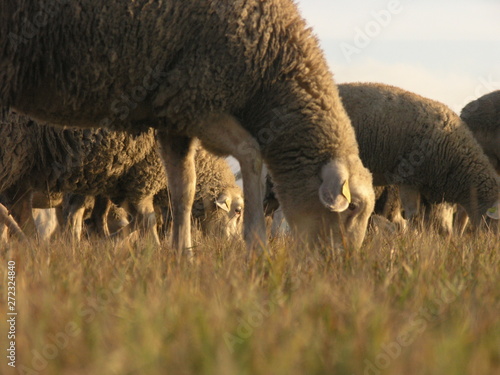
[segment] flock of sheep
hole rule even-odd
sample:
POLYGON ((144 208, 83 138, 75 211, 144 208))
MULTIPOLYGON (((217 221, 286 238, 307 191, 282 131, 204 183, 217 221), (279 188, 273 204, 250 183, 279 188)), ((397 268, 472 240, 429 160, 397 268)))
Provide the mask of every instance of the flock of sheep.
POLYGON ((268 248, 264 213, 274 216, 279 207, 294 234, 308 244, 333 243, 335 247, 360 247, 374 211, 401 225, 421 215, 428 216, 443 230, 451 233, 450 218, 455 213, 463 228, 468 217, 475 228, 490 218, 498 220, 500 189, 500 92, 491 93, 466 106, 459 116, 442 104, 394 87, 378 84, 344 84, 336 86, 318 43, 291 0, 248 1, 210 0, 152 2, 147 0, 114 2, 105 6, 95 0, 72 2, 57 0, 50 6, 37 0, 0 1, 0 140, 0 195, 15 220, 0 208, 3 222, 18 236, 34 230, 33 208, 58 207, 61 226, 68 226, 75 239, 81 237, 84 214, 88 212, 97 232, 106 236, 122 227, 149 233, 159 244, 158 227, 168 228, 171 221, 173 247, 192 256, 191 226, 193 217, 207 235, 237 236, 241 226, 248 250, 254 255, 268 248), (232 154, 240 164, 243 181, 243 194, 223 157, 232 154), (26 34, 26 23, 42 19, 32 33, 26 34), (262 171, 264 163, 268 171, 266 195, 263 191, 262 171))

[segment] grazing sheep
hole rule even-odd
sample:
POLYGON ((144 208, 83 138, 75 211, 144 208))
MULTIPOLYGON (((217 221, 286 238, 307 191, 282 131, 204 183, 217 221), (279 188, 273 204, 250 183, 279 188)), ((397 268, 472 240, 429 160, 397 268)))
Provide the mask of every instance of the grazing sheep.
POLYGON ((129 0, 105 4, 96 0, 84 0, 77 2, 57 1, 50 6, 37 0, 0 1, 0 106, 13 108, 36 118, 55 124, 85 127, 97 126, 136 131, 152 126, 157 129, 172 196, 174 246, 181 250, 191 248, 190 214, 195 192, 195 182, 193 138, 199 138, 207 149, 222 155, 231 154, 240 162, 244 184, 245 208, 244 232, 249 249, 265 247, 266 237, 261 192, 259 186, 263 158, 269 168, 287 220, 298 233, 313 241, 319 234, 334 235, 335 242, 359 246, 364 238, 369 215, 374 207, 371 174, 362 165, 353 129, 338 97, 338 92, 317 40, 305 23, 292 0, 245 1, 223 0, 165 1, 129 0), (26 34, 26 23, 37 17, 46 21, 32 33, 26 34))
POLYGON ((425 227, 434 229, 445 235, 451 235, 453 230, 453 220, 454 206, 445 202, 433 204, 428 203, 426 199, 422 197, 418 190, 406 185, 385 185, 385 186, 375 186, 376 200, 374 214, 386 219, 390 222, 395 224, 398 229, 402 230, 406 229, 409 223, 422 229, 425 227))
MULTIPOLYGON (((235 178, 225 160, 206 151, 200 145, 195 145, 196 188, 192 214, 193 218, 200 224, 201 228, 205 234, 216 234, 230 236, 239 234, 244 203, 241 190, 236 184, 235 178)), ((145 158, 131 167, 123 178, 123 182, 119 183, 112 200, 120 206, 124 205, 125 197, 127 206, 134 202, 129 197, 128 191, 143 192, 143 196, 139 196, 140 200, 148 199, 152 204, 147 207, 152 207, 153 202, 165 212, 170 212, 171 208, 167 177, 157 152, 153 149, 145 158), (146 198, 144 192, 148 193, 146 198)), ((136 214, 132 209, 131 213, 134 218, 136 214)))
POLYGON ((203 231, 207 234, 221 233, 228 237, 241 233, 242 216, 244 204, 243 195, 241 189, 236 183, 235 177, 228 165, 227 161, 219 157, 215 157, 199 146, 195 155, 196 179, 196 185, 195 198, 193 208, 193 217, 198 220, 203 231), (198 212, 194 211, 196 207, 198 212))
POLYGON ((397 184, 415 194, 420 193, 430 203, 439 203, 446 202, 462 204, 476 226, 486 213, 499 199, 500 182, 495 172, 469 130, 457 115, 444 105, 398 88, 380 84, 354 83, 339 85, 339 91, 344 105, 355 129, 360 148, 360 154, 363 161, 372 172, 375 185, 397 184))
POLYGON ((500 90, 497 90, 483 96, 467 104, 461 111, 461 117, 471 130, 478 142, 482 147, 485 153, 496 170, 500 175, 500 90))
MULTIPOLYGON (((229 237, 241 234, 242 215, 244 204, 242 189, 236 184, 236 180, 226 160, 208 152, 200 146, 197 146, 195 155, 196 185, 194 202, 192 212, 192 216, 205 235, 215 235, 229 237)), ((160 206, 164 214, 164 226, 168 227, 171 220, 171 202, 165 179, 165 186, 155 197, 155 205, 160 206)), ((158 173, 164 176, 163 172, 159 166, 158 173)))
MULTIPOLYGON (((157 152, 153 130, 134 136, 129 134, 100 129, 94 130, 59 129, 44 125, 12 112, 6 112, 0 122, 0 138, 7 148, 17 150, 14 156, 0 155, 13 161, 9 165, 0 157, 0 175, 7 176, 2 182, 2 193, 10 199, 13 212, 24 229, 34 233, 35 229, 31 207, 40 208, 54 207, 62 202, 62 197, 56 193, 71 192, 84 196, 101 194, 112 197, 119 195, 131 202, 137 211, 147 214, 154 211, 152 204, 152 197, 155 192, 148 192, 126 189, 128 182, 126 178, 128 172, 151 152, 157 152), (41 192, 33 203, 32 192, 41 192), (151 196, 151 205, 147 200, 147 195, 151 196)), ((80 234, 83 212, 77 213, 73 210, 73 225, 77 238, 80 234)), ((148 228, 155 232, 154 225, 147 225, 144 229, 148 228)), ((150 218, 145 217, 141 224, 150 218)))
MULTIPOLYGON (((204 234, 215 234, 227 236, 238 235, 241 230, 241 222, 244 202, 241 189, 236 183, 235 178, 226 160, 207 151, 200 145, 195 145, 195 157, 196 183, 194 203, 192 209, 192 216, 199 224, 204 234)), ((140 191, 149 190, 155 190, 154 204, 159 206, 165 214, 165 223, 167 227, 170 221, 171 205, 167 179, 160 158, 154 153, 149 155, 130 170, 127 179, 131 181, 126 188, 140 191), (147 186, 156 185, 154 189, 147 186)), ((115 199, 115 203, 121 203, 115 199)))
MULTIPOLYGON (((31 208, 41 208, 62 207, 62 222, 68 224, 76 238, 80 238, 85 211, 93 211, 91 219, 96 228, 102 228, 101 233, 109 236, 107 218, 111 203, 107 197, 127 209, 142 228, 153 230, 155 238, 155 217, 153 203, 153 196, 168 195, 166 177, 159 157, 156 151, 154 136, 152 131, 138 139, 125 133, 102 130, 59 129, 41 125, 23 116, 9 113, 3 121, 5 125, 17 124, 13 132, 23 135, 12 139, 22 139, 21 145, 37 145, 33 148, 24 147, 22 163, 14 160, 15 164, 23 173, 16 176, 16 171, 4 163, 0 172, 11 177, 12 187, 6 186, 7 195, 23 209, 16 209, 16 204, 12 204, 20 222, 24 223, 31 219, 31 208), (72 155, 71 161, 61 156, 61 147, 72 155), (127 160, 123 156, 128 154, 135 155, 127 160), (71 192, 63 197, 61 192, 71 192), (33 196, 29 195, 33 191, 38 192, 33 196), (93 205, 96 194, 97 204, 93 205), (135 139, 135 143, 127 138, 135 139)), ((196 150, 197 184, 194 217, 199 220, 205 232, 219 231, 229 235, 238 234, 243 205, 242 194, 226 161, 209 153, 198 146, 196 150)), ((0 140, 10 142, 2 138, 2 127, 0 131, 0 140)), ((169 206, 168 200, 158 203, 169 206)))
MULTIPOLYGON (((474 136, 485 152, 496 171, 500 174, 500 89, 487 94, 467 104, 461 111, 461 117, 471 130, 474 136)), ((463 232, 467 223, 467 219, 462 210, 457 213, 459 232, 463 232)), ((498 220, 500 217, 500 206, 498 206, 491 211, 490 216, 498 220)))

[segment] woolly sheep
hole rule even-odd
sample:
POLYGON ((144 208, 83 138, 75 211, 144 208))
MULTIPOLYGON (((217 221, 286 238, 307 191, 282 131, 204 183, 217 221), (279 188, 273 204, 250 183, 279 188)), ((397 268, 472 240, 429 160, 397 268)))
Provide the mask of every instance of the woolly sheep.
MULTIPOLYGON (((236 183, 234 176, 225 160, 205 150, 201 145, 195 144, 196 189, 192 211, 192 216, 199 224, 204 234, 217 234, 225 236, 231 236, 240 234, 241 228, 241 222, 244 205, 243 195, 241 189, 236 183)), ((170 194, 168 188, 168 181, 161 160, 156 152, 151 152, 143 160, 132 167, 125 176, 127 181, 126 190, 154 192, 154 203, 167 213, 167 222, 171 211, 170 194)), ((122 201, 118 198, 113 198, 114 202, 121 205, 122 201)))
MULTIPOLYGON (((56 129, 39 124, 25 117, 10 113, 4 121, 5 125, 17 124, 13 131, 22 134, 21 146, 36 144, 36 148, 24 148, 24 163, 17 163, 24 172, 15 179, 16 171, 10 170, 5 163, 0 171, 14 179, 8 191, 14 191, 11 198, 30 212, 23 216, 31 216, 31 208, 46 208, 62 206, 64 215, 61 221, 69 223, 75 237, 80 238, 85 210, 100 211, 92 220, 103 229, 103 234, 109 234, 106 218, 111 205, 107 197, 126 207, 142 228, 151 230, 157 241, 153 204, 153 196, 168 195, 166 177, 156 150, 153 132, 136 137, 120 132, 101 130, 56 129), (72 155, 70 162, 61 156, 61 147, 72 155), (39 192, 30 200, 18 198, 28 196, 32 190, 39 192), (94 206, 94 194, 103 194, 97 196, 97 206, 94 206), (127 159, 122 156, 128 154, 135 156, 127 159), (63 196, 58 192, 72 192, 63 196), (140 153, 137 147, 143 148, 140 153)), ((202 222, 202 228, 208 231, 225 231, 226 236, 238 234, 243 204, 241 189, 236 185, 234 176, 225 161, 198 147, 196 151, 197 186, 194 217, 202 222)), ((6 142, 2 137, 2 128, 0 128, 0 139, 6 142)), ((19 219, 23 223, 31 218, 19 219)), ((168 201, 158 202, 168 206, 168 201)))
POLYGON ((483 96, 467 104, 462 110, 460 115, 463 120, 471 130, 496 170, 500 175, 500 90, 497 90, 483 96))
POLYGON ((362 165, 353 129, 338 97, 338 92, 317 40, 306 26, 292 0, 213 1, 209 0, 152 2, 145 0, 112 2, 103 7, 101 1, 56 2, 48 9, 47 4, 34 0, 0 1, 0 106, 14 108, 31 116, 55 124, 86 127, 97 126, 136 131, 150 127, 156 128, 169 181, 173 210, 173 242, 176 249, 191 251, 190 215, 195 189, 193 137, 199 138, 208 150, 222 155, 231 154, 240 162, 244 183, 245 208, 244 233, 249 250, 266 248, 265 226, 259 182, 263 159, 268 166, 287 220, 300 236, 313 240, 320 234, 333 237, 337 245, 344 241, 357 248, 364 238, 369 215, 374 205, 371 175, 362 165), (32 34, 26 35, 26 23, 41 15, 48 20, 32 34))
POLYGON ((235 177, 225 159, 216 157, 199 146, 195 154, 196 182, 195 198, 193 208, 193 217, 199 221, 202 230, 207 234, 213 234, 223 232, 222 234, 228 237, 241 233, 242 216, 244 205, 243 195, 241 189, 236 183, 235 177))
MULTIPOLYGON (((205 235, 216 235, 226 237, 236 236, 241 233, 242 216, 244 205, 243 195, 241 189, 237 184, 235 177, 225 159, 216 156, 208 152, 200 146, 197 146, 195 154, 196 184, 195 196, 192 211, 192 216, 205 235)), ((155 197, 155 204, 163 208, 165 213, 165 225, 169 226, 171 215, 171 204, 165 176, 158 158, 158 173, 165 181, 165 186, 155 197)))
POLYGON ((484 214, 498 201, 500 182, 494 170, 469 130, 457 115, 444 105, 398 88, 381 84, 352 83, 339 85, 339 91, 344 105, 355 129, 360 148, 360 154, 363 161, 372 172, 375 185, 397 184, 406 189, 421 194, 431 203, 441 203, 445 201, 462 205, 470 216, 475 225, 479 224, 484 214))
MULTIPOLYGON (((474 134, 474 136, 483 149, 483 150, 498 173, 500 174, 500 89, 487 94, 467 104, 461 111, 461 117, 474 134)), ((459 219, 459 231, 463 232, 467 221, 460 209, 458 213, 459 219)), ((496 206, 496 212, 491 211, 491 215, 498 219, 500 214, 500 206, 496 206)))
MULTIPOLYGON (((18 214, 16 218, 29 232, 36 232, 31 207, 45 208, 57 206, 57 202, 52 202, 45 206, 32 202, 31 192, 36 191, 43 192, 47 201, 56 195, 56 201, 61 198, 54 193, 71 192, 84 196, 102 194, 112 197, 118 197, 129 202, 139 214, 136 227, 151 230, 156 239, 155 226, 149 222, 155 216, 151 200, 155 192, 133 190, 126 187, 132 182, 127 180, 127 173, 149 154, 156 151, 156 144, 152 130, 135 136, 122 132, 114 132, 103 129, 60 129, 41 124, 12 112, 6 112, 1 120, 0 137, 6 149, 16 149, 17 159, 13 158, 14 164, 9 164, 0 157, 0 175, 9 176, 2 180, 2 193, 11 199, 13 212, 18 214)), ((76 237, 80 237, 82 213, 74 211, 71 223, 76 237)))

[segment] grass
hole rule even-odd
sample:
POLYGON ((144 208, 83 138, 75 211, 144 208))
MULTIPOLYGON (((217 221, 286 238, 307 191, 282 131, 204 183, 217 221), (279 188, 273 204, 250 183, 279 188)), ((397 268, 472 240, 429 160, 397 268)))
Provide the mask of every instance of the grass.
POLYGON ((199 238, 195 263, 190 265, 166 246, 158 251, 146 238, 134 244, 117 244, 101 241, 87 241, 74 245, 60 240, 38 246, 14 243, 1 251, 0 282, 0 341, 3 354, 0 359, 0 374, 101 374, 105 375, 148 374, 288 374, 430 374, 500 374, 500 239, 498 235, 484 233, 476 237, 469 236, 447 240, 433 234, 369 235, 361 250, 337 255, 305 250, 288 239, 278 239, 271 244, 275 255, 271 261, 249 267, 242 243, 199 238), (16 369, 7 366, 7 302, 8 260, 16 261, 16 369))

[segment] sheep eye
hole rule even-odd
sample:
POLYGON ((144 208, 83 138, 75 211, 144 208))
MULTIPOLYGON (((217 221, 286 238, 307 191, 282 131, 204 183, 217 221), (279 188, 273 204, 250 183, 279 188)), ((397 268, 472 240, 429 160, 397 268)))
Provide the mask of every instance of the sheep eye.
POLYGON ((241 208, 237 207, 239 208, 237 208, 234 210, 236 214, 241 214, 242 211, 241 208))
POLYGON ((357 205, 353 203, 350 203, 348 207, 349 210, 353 211, 357 209, 357 205))

